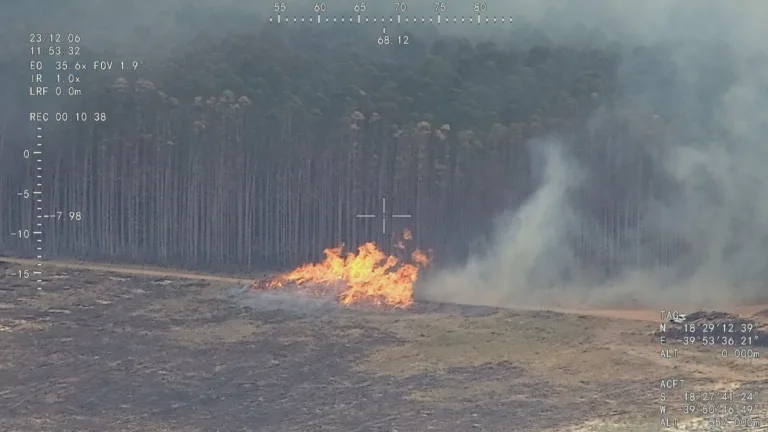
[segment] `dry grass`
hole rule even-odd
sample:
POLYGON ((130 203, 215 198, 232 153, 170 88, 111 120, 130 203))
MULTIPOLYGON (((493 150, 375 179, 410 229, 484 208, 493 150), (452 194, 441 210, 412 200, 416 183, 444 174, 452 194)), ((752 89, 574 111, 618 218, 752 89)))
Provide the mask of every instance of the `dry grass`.
POLYGON ((21 319, 0 319, 0 332, 11 333, 36 332, 46 330, 49 326, 49 324, 21 319))
POLYGON ((108 290, 98 286, 93 286, 86 289, 81 289, 70 291, 64 291, 52 292, 42 291, 38 292, 33 296, 22 299, 22 305, 44 311, 54 310, 55 311, 65 311, 77 306, 90 306, 96 304, 107 304, 115 300, 110 295, 108 290))
MULTIPOLYGON (((380 322, 379 327, 391 329, 404 343, 377 349, 359 367, 370 372, 404 377, 420 373, 438 373, 452 367, 474 367, 505 362, 524 367, 531 372, 546 375, 559 382, 585 379, 596 380, 612 380, 635 376, 637 369, 651 367, 654 363, 641 357, 626 356, 624 351, 609 348, 608 339, 614 345, 622 343, 621 326, 617 326, 607 319, 555 314, 498 313, 487 317, 471 318, 457 316, 419 315, 388 322, 380 322), (611 373, 594 376, 595 368, 611 373), (615 337, 606 337, 605 332, 616 333, 615 337)), ((640 333, 624 337, 623 343, 638 343, 649 338, 640 333)))
MULTIPOLYGON (((557 418, 546 426, 560 425, 552 431, 641 432, 660 430, 657 379, 673 377, 690 381, 691 388, 712 391, 738 388, 742 384, 767 378, 765 360, 721 360, 712 349, 672 346, 681 350, 679 359, 662 359, 658 339, 652 335, 659 323, 549 312, 509 311, 483 317, 467 317, 443 314, 371 313, 267 319, 265 314, 244 309, 223 295, 232 282, 209 279, 194 281, 135 274, 119 275, 58 268, 54 289, 39 292, 19 290, 8 292, 0 305, 0 342, 7 346, 0 353, 0 371, 19 382, 0 392, 0 403, 16 408, 15 419, 3 424, 4 430, 53 430, 61 424, 47 418, 51 409, 58 408, 59 418, 76 418, 67 411, 73 403, 93 403, 82 394, 112 384, 129 396, 130 382, 139 380, 145 389, 154 385, 184 401, 185 392, 208 392, 211 383, 221 383, 223 395, 236 394, 246 408, 229 405, 245 422, 254 410, 270 411, 255 394, 271 379, 277 384, 263 398, 275 397, 275 407, 295 397, 296 414, 309 405, 328 409, 317 402, 353 394, 345 402, 307 425, 334 418, 344 419, 379 403, 383 404, 365 414, 373 420, 356 430, 385 430, 415 411, 411 425, 422 425, 458 414, 471 418, 468 423, 441 430, 473 430, 473 421, 500 428, 506 420, 527 415, 509 411, 513 406, 557 418), (48 373, 58 373, 58 380, 34 373, 56 364, 48 373), (313 378, 335 364, 340 369, 324 378, 313 378), (132 357, 109 354, 127 345, 132 357), (38 341, 35 350, 43 355, 28 355, 30 339, 38 341), (539 406, 556 406, 557 412, 537 411, 539 406), (306 372, 292 388, 284 384, 306 372), (386 404, 372 400, 389 394, 386 404), (422 419, 422 412, 440 413, 422 419), (132 341, 119 346, 114 340, 132 341), (286 388, 286 395, 272 394, 286 388), (82 343, 89 336, 94 342, 82 343)), ((183 430, 174 425, 139 417, 141 400, 126 396, 115 401, 128 400, 138 407, 116 409, 110 413, 120 418, 127 430, 183 430)), ((94 411, 80 411, 76 419, 106 425, 110 420, 88 418, 94 411)), ((211 420, 201 415, 191 425, 211 420)), ((421 428, 399 426, 399 430, 425 430, 421 428)))
POLYGON ((186 346, 196 347, 219 343, 231 343, 251 340, 261 334, 270 330, 270 326, 243 319, 238 319, 216 324, 206 325, 199 327, 178 327, 165 334, 170 339, 186 346))
POLYGON ((171 298, 154 300, 152 303, 141 309, 132 313, 134 316, 143 315, 152 318, 169 319, 167 318, 186 319, 205 319, 210 317, 215 311, 217 305, 225 305, 226 301, 222 299, 222 293, 228 285, 220 283, 214 283, 199 285, 191 284, 187 283, 183 288, 179 290, 179 293, 171 298))

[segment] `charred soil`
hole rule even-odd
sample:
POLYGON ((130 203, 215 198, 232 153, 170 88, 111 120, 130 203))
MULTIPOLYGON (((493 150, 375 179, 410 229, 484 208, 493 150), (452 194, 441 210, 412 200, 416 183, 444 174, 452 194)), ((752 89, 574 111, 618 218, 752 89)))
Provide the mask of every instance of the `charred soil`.
POLYGON ((418 303, 409 310, 331 308, 326 304, 309 314, 310 306, 293 308, 261 306, 229 279, 167 272, 123 271, 118 267, 78 265, 45 267, 46 282, 42 290, 15 277, 16 264, 0 263, 0 430, 15 431, 394 431, 658 430, 660 379, 686 379, 691 389, 752 388, 768 397, 765 359, 720 359, 705 346, 683 351, 677 359, 660 358, 656 323, 544 311, 516 311, 418 303))

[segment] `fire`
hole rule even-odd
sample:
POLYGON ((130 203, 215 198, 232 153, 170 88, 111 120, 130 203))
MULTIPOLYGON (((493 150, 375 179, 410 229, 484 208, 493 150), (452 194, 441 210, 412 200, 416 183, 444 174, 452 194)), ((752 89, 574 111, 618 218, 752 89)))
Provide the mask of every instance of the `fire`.
MULTIPOLYGON (((341 304, 348 305, 359 302, 368 302, 402 308, 410 306, 413 302, 413 284, 417 280, 420 269, 429 264, 429 257, 417 248, 411 254, 411 259, 414 264, 404 262, 393 255, 388 256, 376 247, 374 243, 369 242, 359 247, 357 254, 350 252, 343 256, 343 246, 324 250, 326 257, 323 262, 304 265, 288 273, 267 281, 256 282, 255 289, 277 289, 287 284, 306 285, 328 285, 341 282, 346 286, 339 299, 341 304)), ((406 240, 413 238, 407 230, 403 235, 406 240)), ((406 248, 401 241, 395 245, 400 249, 406 248)))

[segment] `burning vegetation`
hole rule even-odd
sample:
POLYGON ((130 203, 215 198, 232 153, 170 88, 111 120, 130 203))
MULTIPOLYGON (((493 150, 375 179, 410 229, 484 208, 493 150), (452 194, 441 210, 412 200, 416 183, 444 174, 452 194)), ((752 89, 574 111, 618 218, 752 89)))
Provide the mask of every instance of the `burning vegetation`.
MULTIPOLYGON (((326 258, 323 262, 306 264, 288 273, 254 283, 254 289, 264 290, 269 289, 278 289, 291 284, 304 287, 315 293, 331 293, 334 286, 343 285, 339 298, 340 303, 345 306, 357 303, 365 303, 403 308, 409 307, 413 302, 413 287, 421 269, 429 264, 430 260, 427 255, 418 249, 413 250, 408 261, 393 255, 388 255, 377 248, 374 243, 368 242, 359 247, 357 254, 350 252, 343 254, 343 245, 336 248, 329 248, 324 251, 326 258)), ((402 240, 396 242, 395 247, 401 252, 396 255, 407 256, 405 241, 412 240, 412 234, 405 230, 402 240)))

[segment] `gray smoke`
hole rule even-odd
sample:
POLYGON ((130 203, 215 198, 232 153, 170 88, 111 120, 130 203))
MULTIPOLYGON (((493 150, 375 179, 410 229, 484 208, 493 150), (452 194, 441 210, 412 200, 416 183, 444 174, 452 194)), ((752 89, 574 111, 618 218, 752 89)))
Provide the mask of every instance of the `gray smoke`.
MULTIPOLYGON (((642 232, 684 244, 668 265, 658 265, 658 252, 640 239, 639 228, 625 227, 621 234, 628 242, 618 243, 599 225, 579 197, 600 194, 601 183, 596 180, 595 167, 572 153, 570 144, 551 137, 538 139, 530 144, 539 187, 523 205, 500 217, 492 245, 481 255, 474 255, 463 268, 442 270, 421 283, 417 296, 427 300, 497 306, 553 306, 639 304, 650 306, 718 307, 768 297, 768 100, 768 57, 766 53, 768 6, 765 2, 691 2, 687 1, 627 2, 594 0, 564 3, 521 2, 516 13, 547 29, 555 41, 577 22, 599 28, 606 36, 619 39, 629 53, 634 46, 667 53, 674 79, 656 87, 638 83, 660 70, 639 71, 629 63, 620 70, 620 103, 595 110, 589 129, 598 131, 621 117, 620 110, 651 113, 653 118, 664 123, 661 142, 641 143, 658 179, 670 183, 665 195, 642 202, 642 232), (608 276, 580 258, 575 239, 587 235, 586 247, 610 246, 616 272, 608 276)), ((610 150, 629 161, 637 151, 637 144, 615 141, 610 150)))
POLYGON ((541 185, 521 208, 500 218, 496 230, 497 236, 489 252, 480 256, 471 256, 465 268, 444 270, 432 276, 427 284, 420 287, 419 296, 424 299, 458 303, 499 306, 519 303, 521 298, 535 293, 530 287, 556 287, 559 281, 568 277, 568 273, 578 270, 578 261, 569 247, 563 247, 564 240, 578 225, 578 218, 568 201, 569 193, 580 184, 583 175, 572 160, 568 161, 563 147, 554 137, 530 143, 535 160, 540 162, 537 170, 541 175, 541 185))

